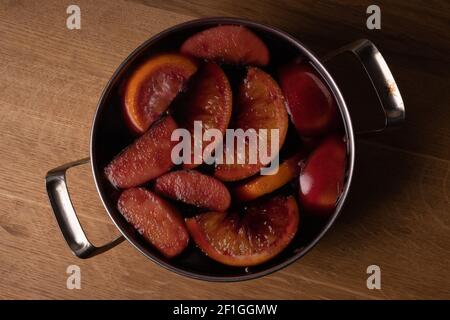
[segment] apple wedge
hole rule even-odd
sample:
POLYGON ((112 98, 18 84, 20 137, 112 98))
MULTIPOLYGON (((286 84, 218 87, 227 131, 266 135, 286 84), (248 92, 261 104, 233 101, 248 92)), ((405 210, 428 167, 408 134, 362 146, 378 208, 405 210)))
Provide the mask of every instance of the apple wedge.
POLYGON ((138 138, 129 146, 114 158, 105 168, 105 174, 109 181, 115 186, 119 188, 128 188, 137 186, 147 182, 163 174, 171 169, 174 165, 171 158, 171 152, 176 142, 170 140, 172 133, 177 127, 175 122, 169 115, 153 125, 145 134, 138 138))
POLYGON ((300 174, 299 183, 299 194, 301 204, 307 209, 316 213, 329 213, 335 208, 337 200, 343 189, 344 178, 346 165, 346 146, 342 138, 337 136, 332 136, 325 139, 309 156, 300 174))
POLYGON ((171 199, 176 200, 202 208, 217 211, 225 211, 230 206, 231 198, 229 191, 223 183, 213 177, 206 175, 194 170, 181 170, 167 173, 156 179, 154 186, 154 190, 160 194, 171 199))
POLYGON ((189 236, 184 222, 179 212, 170 204, 149 190, 142 188, 133 188, 123 191, 118 200, 118 209, 128 222, 150 243, 167 258, 171 258, 181 253, 186 247, 189 241, 189 236))
POLYGON ((309 137, 326 134, 334 129, 337 125, 339 120, 338 116, 339 112, 333 95, 328 87, 317 72, 310 64, 296 62, 283 67, 280 73, 280 85, 286 99, 291 120, 295 126, 300 135, 309 137))

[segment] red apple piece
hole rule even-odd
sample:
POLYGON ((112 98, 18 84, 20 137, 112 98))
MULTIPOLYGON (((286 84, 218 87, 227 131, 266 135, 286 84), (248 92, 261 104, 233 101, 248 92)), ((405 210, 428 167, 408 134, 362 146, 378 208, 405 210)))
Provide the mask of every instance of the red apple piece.
POLYGON ((109 163, 105 169, 105 175, 113 185, 119 188, 128 188, 137 186, 147 182, 157 177, 170 170, 174 165, 171 158, 171 153, 172 149, 177 142, 171 140, 172 133, 177 127, 175 122, 169 115, 153 125, 148 131, 120 153, 109 163))
POLYGON ((174 171, 163 175, 156 179, 154 189, 156 192, 171 199, 180 201, 199 207, 217 211, 223 211, 229 208, 231 198, 230 193, 224 184, 217 179, 193 170, 181 170, 179 171, 174 171))
POLYGON ((149 190, 142 188, 134 188, 123 191, 118 201, 118 209, 128 222, 149 242, 167 258, 171 258, 181 253, 187 246, 189 239, 189 235, 185 223, 177 210, 167 202, 149 190))
POLYGON ((321 135, 330 131, 338 124, 338 109, 333 95, 330 90, 317 72, 310 64, 304 63, 293 63, 284 67, 280 73, 280 85, 286 99, 291 120, 300 134, 306 136, 312 136, 321 135))
POLYGON ((300 201, 306 209, 319 213, 327 213, 333 210, 336 204, 337 200, 343 189, 344 178, 346 165, 346 146, 342 138, 336 136, 332 136, 327 138, 312 152, 307 160, 305 165, 300 174, 299 187, 299 191, 300 201))

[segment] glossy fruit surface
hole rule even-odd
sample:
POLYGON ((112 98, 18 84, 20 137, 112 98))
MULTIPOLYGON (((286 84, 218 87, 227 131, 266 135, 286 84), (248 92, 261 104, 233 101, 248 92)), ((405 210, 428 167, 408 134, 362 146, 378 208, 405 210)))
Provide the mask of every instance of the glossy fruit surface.
POLYGON ((234 25, 223 25, 207 29, 195 34, 186 40, 181 47, 181 52, 185 54, 200 58, 235 64, 246 64, 262 66, 269 64, 269 50, 262 40, 246 27, 234 25))
POLYGON ((300 200, 303 206, 308 209, 320 213, 328 213, 334 209, 338 198, 342 191, 343 187, 346 164, 346 146, 342 138, 335 136, 331 136, 323 141, 311 154, 307 160, 305 165, 300 174, 299 182, 300 190, 300 200))
MULTIPOLYGON (((285 107, 285 101, 282 93, 278 85, 270 75, 260 69, 251 66, 248 70, 247 75, 240 87, 234 118, 231 126, 235 129, 241 129, 245 131, 248 129, 254 129, 258 134, 260 129, 267 129, 267 148, 273 159, 277 154, 284 142, 288 127, 288 116, 285 107), (278 129, 278 148, 271 150, 271 129, 278 129)), ((215 175, 219 179, 225 181, 234 181, 243 179, 251 176, 255 174, 265 165, 261 162, 258 154, 257 164, 249 164, 249 152, 258 152, 258 150, 249 150, 246 142, 245 155, 239 154, 235 147, 234 154, 235 163, 231 164, 226 163, 217 165, 215 175), (239 158, 244 159, 246 164, 239 164, 235 162, 239 158)))
POLYGON ((189 242, 189 236, 184 222, 179 212, 170 204, 149 190, 142 188, 132 188, 127 190, 123 191, 118 201, 118 209, 128 222, 149 242, 166 257, 170 258, 175 256, 182 252, 189 242))
MULTIPOLYGON (((176 106, 174 116, 180 127, 185 128, 190 132, 193 138, 194 130, 194 121, 201 121, 203 126, 203 131, 207 129, 217 129, 223 135, 229 123, 232 111, 232 93, 229 82, 225 74, 219 66, 212 62, 208 62, 200 68, 197 74, 193 77, 183 102, 176 106)), ((192 155, 190 163, 183 166, 186 168, 192 168, 198 165, 194 163, 194 158, 192 155)), ((202 142, 202 154, 204 148, 211 142, 202 142)), ((193 155, 194 148, 194 140, 192 140, 191 149, 193 155)), ((214 141, 214 145, 220 144, 222 140, 214 141)), ((201 156, 198 162, 203 160, 201 156)))
POLYGON ((253 203, 243 208, 241 212, 226 213, 222 212, 213 212, 202 214, 186 220, 186 224, 193 239, 201 250, 211 258, 226 265, 235 266, 251 266, 263 263, 280 253, 291 241, 297 232, 299 221, 298 207, 294 197, 276 197, 263 202, 253 203))
POLYGON ((193 59, 176 53, 165 53, 153 57, 137 68, 132 74, 126 83, 124 91, 123 108, 125 117, 128 125, 132 131, 141 134, 147 130, 155 120, 157 120, 185 85, 187 81, 197 70, 197 64, 193 59))
POLYGON ((300 162, 304 159, 304 154, 297 154, 287 159, 279 165, 278 170, 275 174, 264 175, 258 176, 234 188, 233 194, 237 201, 249 201, 270 193, 280 188, 297 177, 300 171, 300 162))
POLYGON ((171 199, 180 201, 199 207, 215 211, 223 211, 229 208, 231 198, 230 193, 224 184, 218 180, 210 176, 206 175, 194 170, 181 170, 179 171, 174 171, 161 176, 155 180, 154 190, 160 194, 171 199))
POLYGON ((169 116, 168 116, 156 123, 143 135, 137 139, 119 154, 109 163, 105 169, 105 175, 113 185, 119 188, 128 188, 137 186, 147 182, 157 177, 170 170, 174 165, 171 158, 171 153, 172 149, 177 142, 171 141, 172 132, 177 128, 175 121, 169 116))
MULTIPOLYGON (((346 182, 347 154, 344 123, 327 77, 322 77, 313 61, 306 61, 306 55, 290 61, 295 52, 257 27, 227 24, 210 27, 193 26, 197 32, 180 33, 169 43, 163 41, 156 54, 143 53, 137 64, 125 72, 113 99, 122 102, 114 112, 123 111, 123 126, 117 126, 114 118, 108 130, 110 138, 104 154, 115 155, 109 151, 130 141, 130 131, 140 136, 104 167, 104 175, 117 190, 112 190, 112 201, 120 193, 117 208, 129 224, 124 227, 136 237, 141 250, 144 239, 149 243, 149 256, 159 252, 168 259, 185 252, 174 261, 173 267, 195 275, 199 263, 211 269, 197 271, 220 276, 244 273, 244 268, 264 264, 260 267, 245 269, 247 274, 270 271, 294 258, 326 229, 338 202, 342 203, 342 193, 346 182), (215 149, 215 164, 202 157, 215 149), (237 149, 238 138, 246 137, 243 150, 237 149), (277 169, 273 169, 275 157, 282 160, 277 169), (199 256, 200 250, 214 261, 199 256), (188 244, 191 236, 198 248, 188 244), (178 150, 184 163, 175 158, 178 150), (251 142, 255 132, 257 145, 251 142), (219 267, 215 261, 230 267, 219 267), (130 130, 124 130, 125 121, 130 130), (231 154, 235 161, 229 162, 231 154), (161 52, 166 48, 171 52, 161 52)), ((119 216, 121 224, 126 222, 119 216)))
POLYGON ((291 120, 300 134, 306 136, 310 136, 321 135, 330 131, 337 126, 338 120, 338 109, 333 95, 320 76, 310 64, 304 63, 293 63, 284 67, 280 73, 280 84, 286 99, 291 120))

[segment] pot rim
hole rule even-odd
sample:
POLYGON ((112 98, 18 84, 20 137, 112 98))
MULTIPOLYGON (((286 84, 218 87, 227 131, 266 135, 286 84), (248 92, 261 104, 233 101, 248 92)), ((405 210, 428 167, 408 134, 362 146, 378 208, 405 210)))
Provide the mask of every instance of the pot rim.
POLYGON ((337 85, 330 74, 317 57, 315 53, 294 37, 279 29, 265 24, 241 18, 225 17, 209 17, 187 21, 168 28, 150 38, 142 43, 127 56, 116 69, 104 88, 98 101, 92 122, 90 138, 90 162, 96 188, 102 203, 113 223, 123 236, 142 254, 152 261, 168 270, 187 277, 202 280, 217 282, 233 282, 254 279, 268 275, 289 265, 301 258, 313 248, 326 234, 340 214, 348 194, 352 181, 355 157, 355 147, 353 127, 350 115, 345 101, 337 85), (94 166, 96 155, 93 145, 96 132, 96 124, 99 112, 105 107, 104 101, 109 95, 115 83, 120 80, 121 76, 129 64, 149 47, 165 36, 185 28, 193 26, 206 26, 215 24, 234 24, 248 26, 284 39, 297 48, 312 64, 320 74, 331 90, 338 104, 346 132, 347 154, 347 160, 346 181, 335 210, 323 228, 310 243, 284 261, 267 269, 244 275, 234 276, 218 276, 202 274, 182 269, 164 261, 153 255, 147 253, 142 246, 132 239, 118 224, 112 211, 104 200, 104 196, 99 187, 99 173, 94 166))

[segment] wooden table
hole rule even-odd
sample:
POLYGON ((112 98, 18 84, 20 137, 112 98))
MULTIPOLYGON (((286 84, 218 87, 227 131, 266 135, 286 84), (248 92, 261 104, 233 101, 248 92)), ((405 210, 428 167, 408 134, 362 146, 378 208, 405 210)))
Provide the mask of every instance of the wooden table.
MULTIPOLYGON (((382 29, 371 31, 366 28, 366 8, 372 1, 223 1, 176 0, 106 1, 28 1, 2 0, 0 7, 0 298, 118 298, 254 299, 352 298, 361 299, 420 298, 450 298, 449 256, 450 252, 450 79, 449 75, 450 55, 450 4, 445 1, 378 1, 382 11, 382 29), (358 166, 360 173, 355 180, 347 206, 336 224, 315 249, 298 262, 270 276, 246 282, 223 284, 202 282, 181 277, 155 266, 126 242, 104 254, 88 260, 79 260, 72 255, 62 238, 46 196, 44 178, 46 171, 56 166, 88 155, 90 126, 97 100, 107 81, 121 61, 141 42, 170 26, 196 17, 213 15, 242 16, 279 27, 296 36, 320 54, 362 37, 370 38, 385 55, 399 84, 407 109, 407 121, 399 131, 358 142, 358 166), (81 7, 82 29, 69 31, 66 26, 66 7, 74 2, 81 7), (366 268, 372 264, 380 265, 382 273, 382 290, 368 290, 366 268), (68 290, 66 268, 73 263, 81 268, 81 290, 68 290)), ((88 165, 69 171, 69 182, 73 199, 82 223, 94 243, 105 242, 118 233, 101 206, 88 165)))

